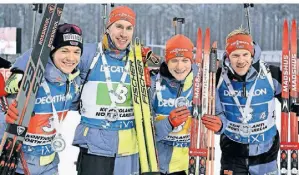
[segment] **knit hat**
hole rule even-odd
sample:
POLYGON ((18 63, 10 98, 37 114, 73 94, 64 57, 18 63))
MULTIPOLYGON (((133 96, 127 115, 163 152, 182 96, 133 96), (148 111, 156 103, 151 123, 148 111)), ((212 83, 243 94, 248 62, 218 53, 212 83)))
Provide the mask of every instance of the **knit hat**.
POLYGON ((125 20, 129 22, 134 26, 135 26, 135 22, 136 18, 135 12, 130 8, 126 6, 117 6, 119 7, 115 7, 110 13, 109 18, 106 25, 106 28, 108 28, 115 22, 119 20, 125 20))
POLYGON ((83 44, 82 31, 77 25, 65 23, 63 24, 58 25, 55 37, 53 44, 53 49, 50 54, 51 55, 58 49, 64 46, 76 46, 80 48, 81 50, 81 56, 83 52, 83 44))
POLYGON ((180 34, 178 34, 169 39, 166 43, 166 48, 165 59, 166 63, 171 59, 177 57, 182 57, 189 58, 192 62, 193 60, 193 50, 194 46, 191 40, 185 36, 180 34))
POLYGON ((254 55, 254 45, 252 39, 250 35, 241 34, 237 34, 228 38, 226 42, 226 53, 229 55, 234 51, 238 49, 243 49, 247 50, 252 54, 250 55, 254 55))

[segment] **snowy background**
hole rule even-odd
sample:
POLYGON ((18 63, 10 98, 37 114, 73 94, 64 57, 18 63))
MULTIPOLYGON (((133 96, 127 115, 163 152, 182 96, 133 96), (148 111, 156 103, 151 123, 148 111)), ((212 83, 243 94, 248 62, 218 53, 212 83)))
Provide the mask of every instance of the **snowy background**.
MULTIPOLYGON (((75 175, 77 174, 76 169, 76 167, 74 163, 77 159, 78 153, 79 153, 79 149, 78 148, 71 145, 74 134, 75 129, 77 125, 80 121, 80 115, 76 112, 69 112, 64 122, 63 123, 63 129, 62 133, 66 141, 67 145, 66 149, 62 152, 58 155, 60 155, 60 159, 59 170, 60 175, 75 175)), ((215 169, 214 171, 215 175, 219 174, 220 170, 220 160, 221 152, 219 146, 219 137, 220 136, 216 135, 215 140, 215 169)), ((279 101, 276 100, 276 103, 277 125, 280 130, 280 105, 279 101)))
MULTIPOLYGON (((196 44, 197 27, 201 27, 203 31, 208 27, 211 29, 211 41, 218 41, 218 50, 224 50, 225 38, 229 32, 241 26, 247 27, 247 20, 245 16, 243 4, 209 4, 199 3, 197 4, 125 4, 133 9, 136 13, 136 21, 135 36, 140 38, 143 43, 148 46, 161 45, 163 46, 168 39, 174 35, 174 28, 172 22, 174 17, 186 18, 184 25, 178 25, 178 32, 188 36, 196 44)), ((261 47, 263 51, 273 51, 281 49, 282 26, 284 19, 299 19, 299 4, 255 4, 254 8, 250 8, 251 32, 254 39, 261 47)), ((103 5, 99 4, 66 4, 63 13, 60 23, 72 23, 82 27, 84 42, 97 42, 101 37, 104 26, 102 18, 103 14, 103 5)), ((32 4, 0 4, 0 27, 17 27, 21 29, 21 54, 29 49, 31 45, 33 32, 35 28, 35 36, 39 28, 42 14, 37 13, 35 26, 33 23, 35 14, 32 9, 32 4)), ((0 49, 0 56, 13 61, 19 55, 2 55, 0 49)), ((162 56, 164 53, 162 47, 154 47, 154 53, 162 56)), ((0 31, 0 41, 6 38, 0 31)), ((108 4, 108 13, 111 9, 110 4, 108 4)), ((113 4, 117 6, 124 4, 113 4)), ((45 4, 42 6, 45 8, 45 4)))

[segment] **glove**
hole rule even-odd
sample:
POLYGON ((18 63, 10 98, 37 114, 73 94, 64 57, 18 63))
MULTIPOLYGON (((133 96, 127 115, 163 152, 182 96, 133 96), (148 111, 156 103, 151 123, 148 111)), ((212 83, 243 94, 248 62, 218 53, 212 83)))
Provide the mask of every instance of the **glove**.
POLYGON ((142 49, 141 47, 143 61, 144 63, 148 61, 149 60, 156 65, 159 64, 160 60, 159 56, 155 55, 152 51, 150 47, 142 46, 142 49))
POLYGON ((15 123, 15 122, 18 118, 19 113, 17 107, 16 109, 17 105, 17 102, 14 100, 9 106, 6 114, 5 119, 7 123, 15 123))
POLYGON ((222 128, 222 122, 220 118, 220 117, 212 115, 204 114, 202 118, 201 118, 203 123, 207 129, 211 130, 215 132, 219 132, 222 128))
POLYGON ((7 94, 5 90, 5 81, 3 76, 0 72, 0 97, 6 96, 7 94))
POLYGON ((11 75, 6 82, 5 91, 10 94, 16 94, 18 91, 23 75, 23 71, 19 70, 15 68, 11 70, 12 74, 11 75))
POLYGON ((170 122, 173 127, 176 127, 180 125, 186 121, 191 114, 189 110, 188 110, 186 106, 182 106, 172 110, 170 113, 170 114, 168 118, 170 122))

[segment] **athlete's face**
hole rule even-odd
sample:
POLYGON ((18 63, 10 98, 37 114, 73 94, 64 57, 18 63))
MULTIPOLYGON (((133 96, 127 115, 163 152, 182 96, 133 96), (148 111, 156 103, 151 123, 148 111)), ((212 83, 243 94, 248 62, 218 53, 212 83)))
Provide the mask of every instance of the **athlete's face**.
POLYGON ((172 76, 176 78, 176 80, 180 81, 184 80, 191 70, 191 66, 192 64, 190 59, 189 58, 181 57, 177 57, 169 60, 167 64, 168 66, 169 71, 172 75, 172 76))
POLYGON ((58 49, 57 49, 53 55, 53 61, 56 67, 64 73, 69 74, 70 74, 78 64, 80 60, 81 53, 81 49, 79 47, 75 46, 64 46, 58 49))
POLYGON ((134 26, 129 22, 125 20, 119 20, 115 22, 107 29, 107 31, 112 41, 117 48, 117 49, 121 50, 125 50, 129 44, 132 40, 134 30, 134 26))
POLYGON ((248 71, 251 65, 253 60, 251 56, 251 54, 248 50, 244 49, 238 49, 230 53, 229 58, 232 67, 235 72, 236 73, 241 76, 245 75, 248 71))

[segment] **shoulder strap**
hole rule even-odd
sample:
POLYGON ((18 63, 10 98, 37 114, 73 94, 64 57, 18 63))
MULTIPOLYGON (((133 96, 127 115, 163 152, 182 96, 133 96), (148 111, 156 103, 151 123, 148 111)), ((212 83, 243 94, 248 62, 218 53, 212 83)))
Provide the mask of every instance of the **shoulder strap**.
POLYGON ((271 87, 273 90, 274 92, 275 90, 272 77, 271 73, 268 66, 265 62, 261 61, 260 64, 262 70, 266 76, 269 82, 271 87))
POLYGON ((102 48, 102 44, 100 41, 98 44, 97 50, 94 57, 93 56, 93 60, 88 71, 82 84, 80 89, 79 100, 80 100, 79 103, 80 111, 79 109, 79 114, 81 114, 81 111, 80 113, 82 106, 82 104, 81 95, 83 91, 84 86, 87 82, 88 77, 91 71, 94 67, 98 60, 99 56, 103 54, 102 48))

